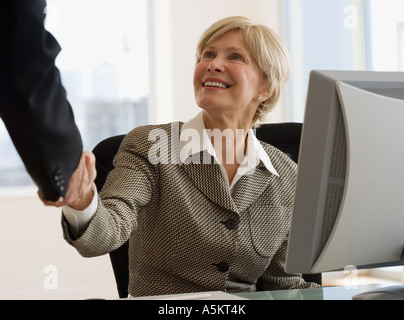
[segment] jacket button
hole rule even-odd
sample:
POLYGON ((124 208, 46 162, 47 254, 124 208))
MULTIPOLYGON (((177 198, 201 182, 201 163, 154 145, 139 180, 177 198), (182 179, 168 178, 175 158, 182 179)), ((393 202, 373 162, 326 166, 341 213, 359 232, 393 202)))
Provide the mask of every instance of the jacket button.
POLYGON ((226 220, 225 225, 229 230, 233 230, 236 229, 236 224, 235 220, 231 219, 227 219, 229 220, 226 220))
POLYGON ((53 177, 55 181, 58 181, 62 179, 62 174, 60 170, 61 169, 57 169, 57 171, 55 173, 53 177))
POLYGON ((221 223, 223 223, 226 227, 227 229, 232 230, 236 229, 237 225, 236 221, 232 219, 229 219, 225 221, 221 221, 221 223))
POLYGON ((216 266, 219 272, 224 273, 228 271, 229 269, 229 264, 226 262, 221 262, 217 264, 212 264, 215 266, 216 266))
POLYGON ((53 177, 54 180, 57 188, 58 188, 59 192, 64 192, 65 188, 65 182, 64 180, 61 172, 59 168, 55 173, 53 177))

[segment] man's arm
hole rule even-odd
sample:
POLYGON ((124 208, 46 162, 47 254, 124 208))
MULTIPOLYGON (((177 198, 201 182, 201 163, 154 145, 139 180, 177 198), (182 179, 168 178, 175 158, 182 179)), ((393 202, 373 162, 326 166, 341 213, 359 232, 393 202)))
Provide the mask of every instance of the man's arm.
MULTIPOLYGON (((0 16, 2 23, 1 33, 0 67, 0 115, 3 120, 15 146, 25 165, 28 172, 39 188, 40 192, 45 200, 53 201, 66 196, 67 188, 72 175, 78 166, 82 157, 82 140, 78 129, 74 121, 74 116, 62 85, 59 71, 55 65, 55 60, 60 51, 60 47, 52 35, 45 30, 44 24, 46 2, 42 0, 4 0, 0 16)), ((81 180, 80 174, 76 173, 76 182, 81 180)), ((86 169, 82 166, 82 173, 86 169)))

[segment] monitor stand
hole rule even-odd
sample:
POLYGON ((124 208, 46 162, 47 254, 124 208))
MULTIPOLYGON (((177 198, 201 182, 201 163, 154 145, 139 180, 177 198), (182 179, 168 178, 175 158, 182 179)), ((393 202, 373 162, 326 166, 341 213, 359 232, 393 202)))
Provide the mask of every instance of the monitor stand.
POLYGON ((352 297, 353 300, 404 300, 404 284, 399 284, 401 285, 395 285, 383 287, 358 294, 352 297))

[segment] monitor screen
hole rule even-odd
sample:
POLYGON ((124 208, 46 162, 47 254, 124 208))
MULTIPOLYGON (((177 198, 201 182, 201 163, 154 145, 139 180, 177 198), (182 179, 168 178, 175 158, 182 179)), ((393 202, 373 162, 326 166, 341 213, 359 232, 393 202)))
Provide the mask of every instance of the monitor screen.
POLYGON ((341 270, 348 266, 354 266, 358 268, 403 264, 404 232, 404 72, 337 71, 311 71, 300 149, 295 197, 288 248, 286 271, 292 273, 316 273, 341 270))

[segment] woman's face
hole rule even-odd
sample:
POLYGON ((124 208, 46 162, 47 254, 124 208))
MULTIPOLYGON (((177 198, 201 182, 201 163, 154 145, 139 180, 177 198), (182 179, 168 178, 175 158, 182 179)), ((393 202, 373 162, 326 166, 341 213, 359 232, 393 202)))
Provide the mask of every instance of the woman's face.
POLYGON ((240 32, 234 31, 225 34, 208 45, 202 53, 201 60, 197 65, 194 72, 194 89, 197 104, 204 110, 214 112, 227 112, 238 113, 242 116, 253 116, 260 102, 257 97, 261 96, 265 101, 268 97, 265 91, 266 84, 258 66, 246 47, 244 35, 240 32))

